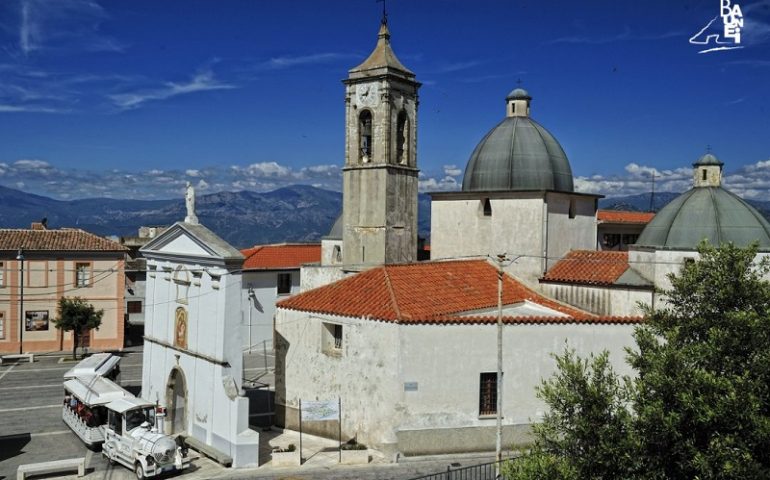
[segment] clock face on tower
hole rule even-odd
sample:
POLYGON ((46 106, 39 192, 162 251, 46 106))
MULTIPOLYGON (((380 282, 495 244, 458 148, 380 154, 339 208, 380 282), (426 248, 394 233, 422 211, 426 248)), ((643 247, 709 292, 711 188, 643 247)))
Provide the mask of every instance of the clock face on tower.
POLYGON ((371 106, 377 103, 378 97, 378 84, 358 84, 356 87, 356 95, 358 103, 363 106, 371 106))

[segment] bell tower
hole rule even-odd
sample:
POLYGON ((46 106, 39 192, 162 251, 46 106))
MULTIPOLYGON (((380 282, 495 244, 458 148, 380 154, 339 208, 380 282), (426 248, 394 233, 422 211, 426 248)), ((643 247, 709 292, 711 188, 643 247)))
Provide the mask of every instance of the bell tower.
POLYGON ((419 83, 415 79, 415 74, 401 64, 391 48, 387 18, 383 16, 375 49, 363 63, 349 71, 349 77, 343 81, 346 89, 346 128, 345 165, 343 169, 343 264, 345 269, 357 270, 376 265, 416 261, 417 251, 417 212, 418 174, 416 150, 416 132, 419 83))

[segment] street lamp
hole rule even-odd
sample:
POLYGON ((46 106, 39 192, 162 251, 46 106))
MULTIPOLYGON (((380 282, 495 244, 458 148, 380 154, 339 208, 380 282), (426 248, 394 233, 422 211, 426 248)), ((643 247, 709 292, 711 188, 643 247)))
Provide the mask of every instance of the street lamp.
POLYGON ((25 258, 23 254, 23 249, 19 248, 16 260, 20 262, 20 273, 19 277, 20 289, 20 293, 19 310, 20 308, 19 319, 20 326, 19 333, 19 337, 20 341, 19 346, 19 354, 23 354, 23 342, 24 320, 24 273, 24 262, 25 258))

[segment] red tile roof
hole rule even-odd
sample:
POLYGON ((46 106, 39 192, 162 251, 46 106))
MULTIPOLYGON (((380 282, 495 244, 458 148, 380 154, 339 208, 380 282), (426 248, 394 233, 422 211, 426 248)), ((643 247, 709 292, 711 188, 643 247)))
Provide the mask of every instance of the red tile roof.
POLYGON ((614 223, 637 224, 648 224, 654 217, 656 213, 646 212, 622 211, 606 210, 598 210, 597 214, 597 218, 600 223, 614 223))
MULTIPOLYGON (((497 269, 485 260, 467 260, 463 261, 439 261, 377 267, 322 287, 299 294, 278 303, 279 308, 354 317, 369 317, 374 320, 409 324, 426 323, 493 323, 497 320, 494 314, 483 316, 471 316, 466 312, 497 307, 497 269)), ((503 283, 503 304, 508 305, 529 301, 559 312, 567 316, 525 317, 505 317, 505 323, 627 323, 640 321, 638 317, 600 317, 566 305, 540 295, 507 274, 503 283)))
POLYGON ((273 245, 258 245, 241 251, 245 258, 243 270, 266 270, 289 269, 298 269, 303 264, 315 262, 320 262, 321 256, 321 244, 275 244, 273 245))
POLYGON ((10 250, 15 251, 22 247, 25 251, 103 251, 126 252, 127 248, 118 243, 79 229, 54 229, 50 230, 32 229, 0 229, 0 250, 10 250))
POLYGON ((613 284, 629 268, 627 251, 596 251, 576 250, 570 252, 550 269, 542 279, 546 281, 551 281, 603 285, 613 284))

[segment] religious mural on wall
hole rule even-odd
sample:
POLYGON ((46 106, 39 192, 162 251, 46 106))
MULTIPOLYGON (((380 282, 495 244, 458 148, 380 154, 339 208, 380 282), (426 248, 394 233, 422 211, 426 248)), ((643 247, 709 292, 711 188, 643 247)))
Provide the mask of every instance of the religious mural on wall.
POLYGON ((174 345, 180 348, 187 349, 188 318, 187 311, 183 307, 179 307, 176 309, 175 322, 175 328, 174 345))

